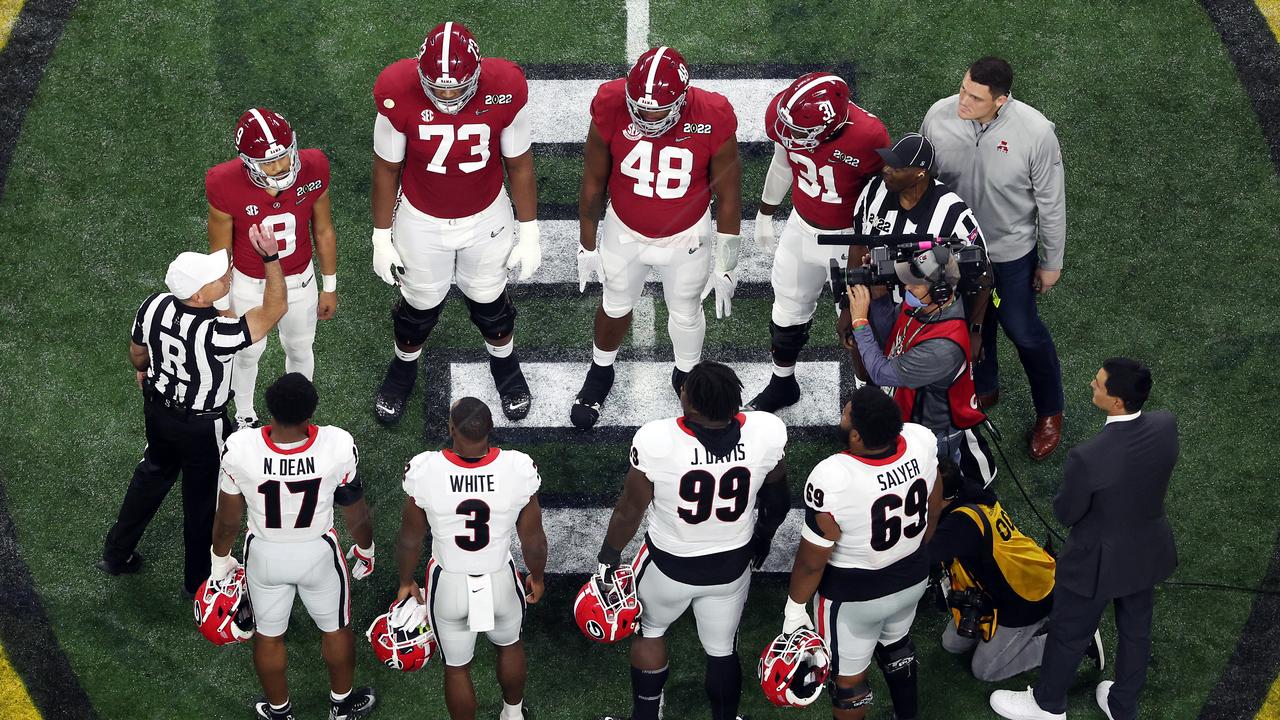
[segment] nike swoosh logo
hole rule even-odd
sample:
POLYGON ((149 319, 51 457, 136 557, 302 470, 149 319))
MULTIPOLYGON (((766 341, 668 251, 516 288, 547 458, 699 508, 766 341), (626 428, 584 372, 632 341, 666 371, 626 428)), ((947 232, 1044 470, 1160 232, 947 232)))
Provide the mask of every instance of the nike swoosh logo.
POLYGON ((505 225, 497 230, 491 232, 490 236, 492 237, 490 238, 496 238, 504 229, 505 231, 505 225))
POLYGON ((691 248, 688 250, 688 254, 692 255, 692 254, 696 253, 698 248, 691 248))
POLYGON ((683 137, 677 138, 673 141, 678 143, 689 139, 693 136, 687 136, 683 137))
POLYGON ((377 409, 382 411, 389 412, 393 412, 393 408, 389 406, 382 403, 377 403, 377 409))
POLYGON ((477 589, 471 591, 473 594, 481 592, 481 590, 477 589))
POLYGON ((492 108, 486 108, 482 109, 477 109, 475 113, 477 116, 489 111, 492 108))

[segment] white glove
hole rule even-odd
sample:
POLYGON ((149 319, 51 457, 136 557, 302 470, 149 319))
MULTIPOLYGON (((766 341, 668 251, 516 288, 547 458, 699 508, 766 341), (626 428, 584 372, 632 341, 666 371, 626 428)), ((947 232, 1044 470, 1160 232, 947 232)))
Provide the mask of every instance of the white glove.
POLYGON ((591 280, 592 272, 602 283, 601 262, 598 250, 587 250, 579 245, 577 256, 577 263, 580 294, 585 291, 586 285, 591 280))
POLYGON ((399 285, 397 274, 403 275, 405 271, 402 259, 392 243, 391 232, 390 228, 375 228, 372 235, 373 255, 373 271, 381 280, 389 285, 399 285))
POLYGON ((224 312, 230 309, 230 302, 229 293, 221 298, 213 302, 213 307, 220 312, 224 312))
POLYGON ((715 239, 715 273, 720 274, 733 272, 736 268, 740 254, 741 236, 717 232, 715 239))
POLYGON ((714 273, 709 279, 701 295, 704 301, 714 289, 716 314, 717 320, 731 316, 732 308, 732 299, 736 290, 737 279, 734 272, 714 273))
POLYGON ((528 280, 541 264, 540 231, 536 220, 517 223, 517 240, 508 257, 506 269, 510 270, 520 265, 521 269, 517 279, 521 281, 528 280))
POLYGON ((211 546, 210 551, 211 571, 210 576, 210 580, 216 583, 222 582, 236 570, 239 566, 239 562, 232 555, 222 556, 217 555, 211 546))
POLYGON ((788 596, 785 606, 782 633, 785 635, 789 635, 802 627, 808 627, 812 629, 814 626, 810 618, 805 605, 794 601, 788 596))
POLYGON ((394 606, 388 619, 389 626, 394 630, 402 630, 416 628, 426 623, 426 607, 417 601, 412 595, 394 606))
POLYGON ((755 230, 755 241, 757 248, 763 252, 771 255, 775 252, 777 245, 777 241, 774 230, 772 215, 768 215, 758 212, 756 217, 755 230))
POLYGON ((373 573, 375 560, 375 546, 372 542, 368 548, 360 548, 353 542, 348 551, 346 557, 351 563, 350 573, 353 579, 358 581, 367 577, 373 573))

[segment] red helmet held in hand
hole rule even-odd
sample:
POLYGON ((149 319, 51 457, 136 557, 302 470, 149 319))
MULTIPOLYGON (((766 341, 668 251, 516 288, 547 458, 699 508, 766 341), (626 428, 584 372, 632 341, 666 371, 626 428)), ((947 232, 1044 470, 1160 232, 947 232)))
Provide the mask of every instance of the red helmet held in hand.
POLYGON ((378 660, 388 667, 408 672, 420 670, 437 653, 438 645, 433 631, 425 619, 425 609, 413 596, 401 601, 392 603, 387 612, 377 617, 367 630, 366 635, 378 660))
POLYGON ((219 646, 247 641, 253 637, 255 625, 253 613, 245 582, 245 571, 243 567, 239 567, 222 581, 206 580, 196 592, 193 604, 195 622, 201 634, 210 641, 219 646))
POLYGON ((598 574, 594 574, 578 593, 574 603, 574 613, 577 624, 583 634, 595 641, 609 644, 624 639, 635 632, 642 609, 635 590, 635 582, 630 565, 621 565, 613 571, 611 579, 607 581, 598 574))
POLYGON ((819 696, 829 676, 831 663, 830 652, 821 637, 807 627, 802 627, 788 635, 779 635, 764 649, 759 662, 758 675, 766 698, 775 705, 781 707, 804 707, 813 703, 819 696))

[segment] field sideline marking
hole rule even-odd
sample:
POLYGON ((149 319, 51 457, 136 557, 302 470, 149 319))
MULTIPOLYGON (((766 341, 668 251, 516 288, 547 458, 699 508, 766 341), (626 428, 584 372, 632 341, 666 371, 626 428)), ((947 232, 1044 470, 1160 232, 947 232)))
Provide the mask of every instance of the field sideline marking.
POLYGON ((10 36, 11 31, 17 19, 24 4, 25 0, 0 0, 0 51, 5 47, 10 36))
POLYGON ((628 65, 633 64, 643 52, 649 49, 650 14, 648 0, 626 0, 627 21, 626 34, 626 58, 628 65))
MULTIPOLYGON (((1266 20, 1274 36, 1280 43, 1280 0, 1257 0, 1257 6, 1266 20)), ((1272 698, 1280 696, 1273 688, 1272 698)))
POLYGON ((42 717, 36 709, 22 680, 12 666, 4 649, 0 646, 0 708, 4 708, 6 720, 38 720, 42 717))

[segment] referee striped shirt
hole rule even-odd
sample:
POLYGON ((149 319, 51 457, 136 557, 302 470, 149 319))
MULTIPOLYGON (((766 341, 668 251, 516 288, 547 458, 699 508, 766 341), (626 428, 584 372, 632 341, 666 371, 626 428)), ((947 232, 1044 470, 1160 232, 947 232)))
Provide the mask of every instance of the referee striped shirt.
POLYGON ((933 179, 930 186, 914 207, 904 210, 899 203, 899 194, 888 189, 882 176, 876 176, 866 184, 855 207, 854 230, 855 234, 878 235, 925 234, 935 237, 958 239, 985 247, 980 228, 973 212, 958 195, 937 179, 933 179))
POLYGON ((247 322, 242 318, 221 317, 215 307, 198 308, 186 306, 169 292, 152 294, 139 308, 132 331, 132 342, 147 348, 149 359, 145 384, 149 397, 157 396, 171 406, 198 412, 216 410, 225 406, 230 394, 231 361, 236 352, 250 346, 252 341, 247 322))

